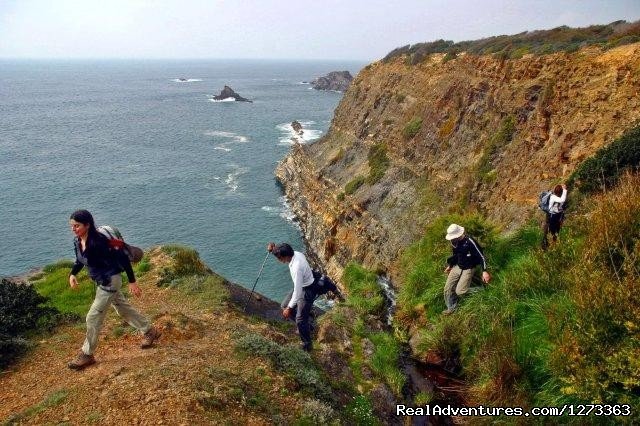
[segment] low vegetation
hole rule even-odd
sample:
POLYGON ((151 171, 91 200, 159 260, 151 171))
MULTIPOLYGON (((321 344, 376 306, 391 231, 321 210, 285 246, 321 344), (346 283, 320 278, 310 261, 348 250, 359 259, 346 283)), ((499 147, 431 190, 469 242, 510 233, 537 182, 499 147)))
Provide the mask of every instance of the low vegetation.
POLYGON ((483 154, 478 164, 478 178, 488 183, 495 179, 495 173, 492 173, 493 169, 493 162, 497 154, 507 146, 512 141, 516 129, 515 124, 515 120, 511 115, 503 120, 498 130, 488 141, 484 149, 483 154))
POLYGON ((354 418, 351 419, 358 424, 366 424, 371 412, 370 391, 382 383, 388 387, 397 397, 401 397, 406 378, 400 368, 400 360, 402 349, 400 342, 388 331, 383 330, 381 320, 385 314, 385 303, 381 288, 377 281, 377 275, 355 263, 351 263, 345 268, 342 279, 348 295, 344 304, 340 304, 320 319, 322 321, 344 330, 354 348, 343 355, 347 357, 348 365, 356 382, 348 384, 358 395, 348 410, 354 418))
POLYGON ((630 130, 610 144, 596 152, 593 156, 582 162, 569 179, 569 184, 580 190, 583 194, 589 194, 611 188, 616 185, 620 177, 626 170, 637 171, 640 167, 640 125, 630 130))
POLYGON ((309 354, 298 348, 293 346, 283 346, 274 342, 271 340, 255 333, 247 333, 238 337, 236 344, 236 349, 248 357, 252 357, 257 356, 270 362, 275 369, 285 374, 293 380, 301 392, 311 397, 317 398, 324 401, 333 401, 331 389, 314 363, 309 354))
POLYGON ((404 128, 402 134, 405 140, 411 139, 417 135, 421 128, 423 122, 422 118, 415 117, 407 123, 404 128))
POLYGON ((361 175, 358 175, 350 181, 345 185, 344 193, 347 195, 351 195, 355 193, 365 182, 366 181, 366 177, 361 175))
POLYGON ((378 143, 371 147, 368 154, 368 162, 370 169, 369 174, 366 179, 366 184, 373 185, 382 179, 390 164, 390 161, 387 155, 387 146, 383 143, 378 143))
POLYGON ((431 353, 458 364, 467 385, 465 396, 469 403, 499 406, 560 406, 565 403, 594 403, 629 404, 636 408, 640 402, 640 365, 636 362, 640 345, 640 297, 638 292, 640 283, 640 195, 637 190, 640 176, 625 175, 615 189, 593 197, 588 205, 577 206, 586 216, 571 215, 562 232, 561 242, 544 252, 539 249, 541 233, 535 222, 508 236, 499 236, 495 227, 479 216, 445 216, 430 225, 423 238, 405 251, 401 263, 403 282, 398 299, 399 310, 396 317, 399 328, 417 330, 419 357, 431 353), (443 271, 450 248, 443 235, 450 222, 460 223, 485 246, 493 280, 486 288, 464 299, 455 314, 446 317, 440 313, 445 307, 442 294, 445 277, 443 271))
POLYGON ((622 45, 640 42, 640 21, 629 23, 625 21, 616 21, 606 25, 594 25, 582 28, 572 28, 563 26, 547 30, 529 31, 513 35, 502 35, 471 41, 456 42, 441 39, 436 41, 403 46, 393 50, 382 60, 386 62, 398 57, 404 57, 407 65, 417 65, 432 53, 445 53, 445 61, 454 59, 460 51, 476 55, 484 55, 493 54, 502 59, 518 59, 526 54, 543 55, 558 52, 574 52, 584 46, 598 46, 605 50, 622 45))

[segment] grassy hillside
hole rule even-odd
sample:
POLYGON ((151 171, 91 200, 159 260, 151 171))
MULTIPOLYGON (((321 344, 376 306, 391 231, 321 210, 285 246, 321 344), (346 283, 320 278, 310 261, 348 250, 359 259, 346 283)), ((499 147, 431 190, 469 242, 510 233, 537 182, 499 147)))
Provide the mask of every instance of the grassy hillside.
POLYGON ((538 224, 532 223, 509 236, 498 236, 495 228, 478 216, 444 216, 428 227, 423 238, 405 251, 402 261, 403 283, 399 297, 398 325, 401 330, 412 330, 417 356, 426 359, 442 359, 457 363, 465 383, 461 390, 467 403, 500 406, 554 406, 577 402, 639 405, 640 401, 640 295, 640 191, 640 176, 624 175, 617 187, 584 200, 569 213, 558 244, 544 252, 539 249, 541 237, 538 224), (444 305, 442 293, 445 280, 443 269, 451 248, 444 238, 446 227, 451 222, 460 223, 485 246, 493 279, 485 289, 467 297, 453 316, 440 315, 444 305))

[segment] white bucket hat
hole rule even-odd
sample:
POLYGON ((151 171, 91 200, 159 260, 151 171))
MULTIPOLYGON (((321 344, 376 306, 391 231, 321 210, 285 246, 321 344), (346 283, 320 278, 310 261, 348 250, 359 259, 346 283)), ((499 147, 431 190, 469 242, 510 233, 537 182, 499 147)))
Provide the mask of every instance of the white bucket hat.
POLYGON ((446 237, 445 235, 446 240, 452 240, 461 237, 464 233, 465 232, 464 227, 460 226, 456 224, 452 224, 448 227, 446 237))

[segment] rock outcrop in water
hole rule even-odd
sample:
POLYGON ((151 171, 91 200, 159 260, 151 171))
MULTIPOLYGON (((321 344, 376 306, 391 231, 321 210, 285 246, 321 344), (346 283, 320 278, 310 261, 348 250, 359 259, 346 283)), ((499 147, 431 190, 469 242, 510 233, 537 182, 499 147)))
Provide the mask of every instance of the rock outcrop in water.
POLYGON ((588 47, 573 53, 564 52, 506 60, 500 57, 459 54, 456 59, 444 60, 444 54, 432 54, 416 65, 411 65, 401 56, 369 65, 363 69, 346 92, 337 109, 327 136, 315 144, 294 147, 278 167, 276 173, 309 244, 333 276, 340 276, 345 265, 353 259, 372 269, 393 272, 398 253, 420 235, 425 225, 454 206, 466 211, 476 209, 506 230, 515 229, 535 214, 537 193, 568 177, 578 164, 640 121, 640 42, 604 51, 598 47, 588 47))
POLYGON ((213 97, 214 100, 221 101, 229 99, 234 99, 235 101, 244 102, 249 102, 251 103, 252 101, 243 97, 236 93, 233 89, 228 86, 225 85, 223 89, 220 93, 219 95, 213 97))
POLYGON ((319 77, 315 79, 311 82, 312 87, 317 90, 330 90, 344 92, 347 90, 353 79, 352 75, 347 71, 334 71, 329 73, 325 76, 319 77))
POLYGON ((291 126, 294 131, 298 136, 302 136, 304 133, 301 123, 296 120, 294 120, 291 124, 291 126))

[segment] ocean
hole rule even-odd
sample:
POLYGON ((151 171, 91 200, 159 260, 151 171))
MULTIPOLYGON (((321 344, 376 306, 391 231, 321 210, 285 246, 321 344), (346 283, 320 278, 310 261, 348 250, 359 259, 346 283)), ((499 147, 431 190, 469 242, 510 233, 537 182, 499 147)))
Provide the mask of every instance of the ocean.
MULTIPOLYGON (((277 61, 221 60, 199 61, 123 60, 85 61, 1 60, 0 73, 0 276, 16 275, 62 259, 73 259, 72 235, 68 223, 69 214, 82 207, 92 212, 98 224, 116 225, 129 243, 146 248, 160 244, 181 244, 192 247, 211 268, 232 281, 251 288, 266 254, 267 242, 288 242, 297 250, 304 251, 301 233, 276 183, 273 169, 291 148, 293 134, 290 123, 297 119, 304 126, 304 143, 313 143, 325 133, 342 94, 312 90, 305 82, 334 70, 349 70, 354 76, 365 63, 322 61, 277 61), (253 103, 212 101, 226 84, 253 103)), ((292 286, 287 267, 269 258, 256 291, 279 301, 292 286)))

